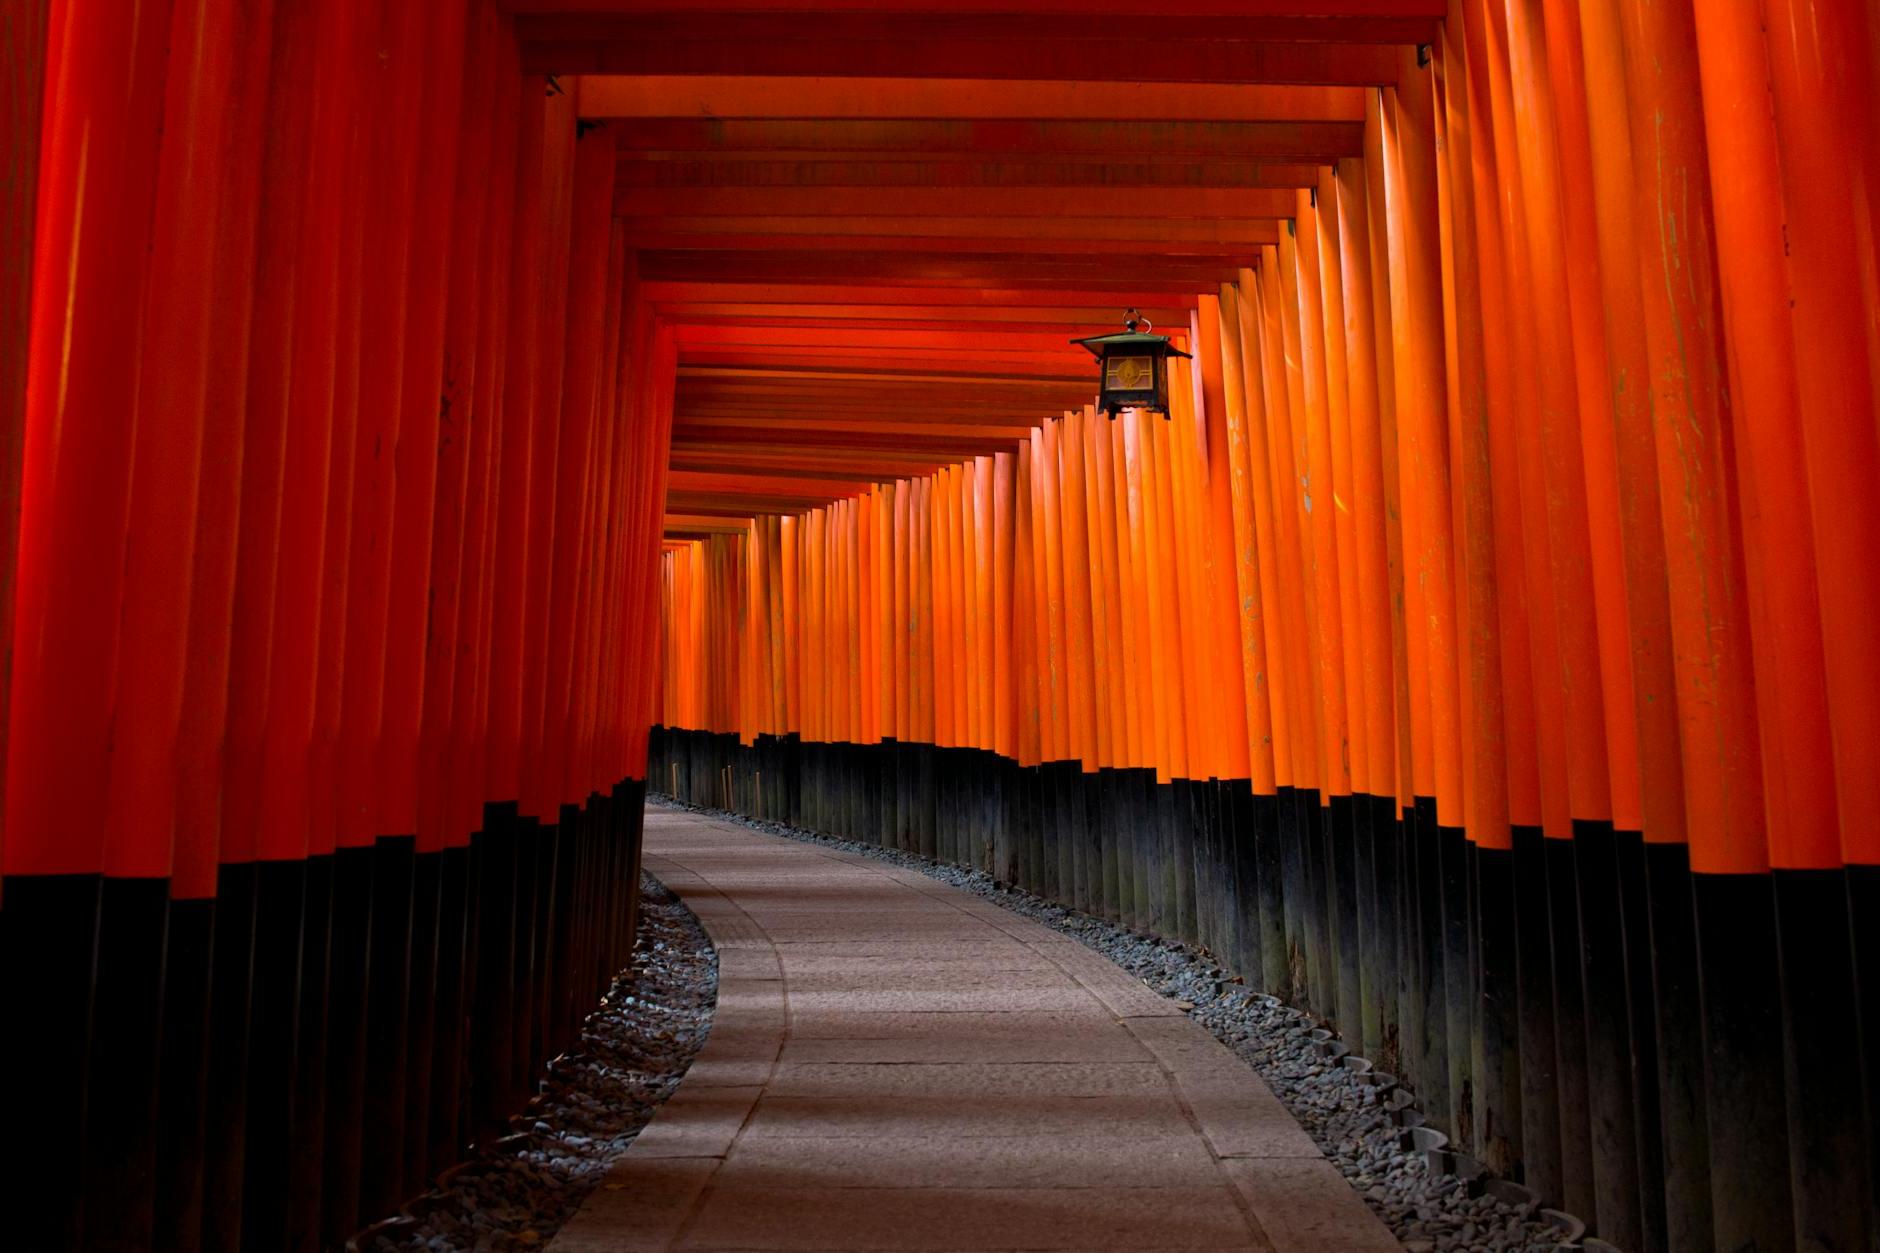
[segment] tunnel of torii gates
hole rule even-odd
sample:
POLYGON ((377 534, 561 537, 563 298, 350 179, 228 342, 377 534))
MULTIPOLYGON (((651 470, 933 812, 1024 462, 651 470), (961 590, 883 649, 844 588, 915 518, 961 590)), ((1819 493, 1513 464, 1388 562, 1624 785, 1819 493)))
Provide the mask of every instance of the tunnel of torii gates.
POLYGON ((315 1249, 385 1216, 513 1114, 629 952, 644 790, 919 851, 1215 954, 1251 986, 1302 1005, 1413 1089, 1458 1150, 1534 1188, 1622 1249, 1870 1249, 1880 1024, 1880 278, 1880 18, 1861 0, 984 0, 937 7, 853 0, 13 0, 0 8, 0 598, 7 650, 0 894, 6 1237, 11 1248, 315 1249), (1095 412, 1093 363, 1067 340, 1104 331, 1132 304, 1180 342, 1167 414, 1095 412))

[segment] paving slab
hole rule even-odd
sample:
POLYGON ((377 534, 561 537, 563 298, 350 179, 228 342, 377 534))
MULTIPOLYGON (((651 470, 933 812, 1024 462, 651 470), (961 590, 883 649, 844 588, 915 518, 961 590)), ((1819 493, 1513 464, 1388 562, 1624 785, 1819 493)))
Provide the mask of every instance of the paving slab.
POLYGON ((1138 1134, 1073 1140, 1042 1134, 978 1138, 962 1141, 878 1134, 851 1138, 774 1138, 741 1140, 736 1153, 724 1164, 720 1186, 795 1186, 819 1189, 883 1188, 1084 1188, 1117 1187, 1154 1188, 1191 1186, 1206 1175, 1210 1160, 1205 1145, 1186 1132, 1160 1136, 1138 1134))
POLYGON ((720 951, 721 987, 711 1035, 681 1086, 550 1247, 558 1253, 610 1250, 1165 1250, 1380 1251, 1400 1248, 1255 1074, 1168 1001, 1076 941, 911 870, 685 813, 648 809, 647 866, 692 906, 720 951))
POLYGON ((1403 1247, 1365 1205, 1334 1166, 1322 1157, 1315 1160, 1298 1158, 1229 1159, 1221 1166, 1259 1220, 1276 1249, 1318 1249, 1352 1253, 1401 1253, 1403 1247))
POLYGON ((1104 1013, 890 1013, 826 1014, 784 1043, 782 1058, 790 1062, 856 1062, 905 1063, 1131 1061, 1152 1060, 1152 1055, 1118 1022, 1104 1013))
POLYGON ((677 1248, 688 1249, 850 1250, 859 1248, 936 1249, 1114 1250, 1222 1248, 1267 1249, 1250 1231, 1228 1188, 1216 1186, 1159 1189, 851 1189, 832 1194, 798 1187, 709 1190, 677 1248))

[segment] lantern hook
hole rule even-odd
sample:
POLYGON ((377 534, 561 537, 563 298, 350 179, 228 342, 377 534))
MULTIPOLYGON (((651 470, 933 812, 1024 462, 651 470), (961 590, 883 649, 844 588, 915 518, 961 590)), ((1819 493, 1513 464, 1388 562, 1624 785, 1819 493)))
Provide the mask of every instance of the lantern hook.
POLYGON ((1152 332, 1153 328, 1153 321, 1143 315, 1135 308, 1131 307, 1126 312, 1123 323, 1127 331, 1131 333, 1137 332, 1139 324, 1152 332))

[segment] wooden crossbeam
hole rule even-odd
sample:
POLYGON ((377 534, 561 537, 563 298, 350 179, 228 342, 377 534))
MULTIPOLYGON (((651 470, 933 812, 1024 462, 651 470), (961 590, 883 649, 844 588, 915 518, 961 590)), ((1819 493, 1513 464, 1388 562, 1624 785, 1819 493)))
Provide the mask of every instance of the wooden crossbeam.
POLYGON ((1258 162, 1157 157, 1153 152, 1123 162, 1084 155, 1053 157, 1042 154, 1003 160, 973 158, 966 153, 947 160, 903 152, 800 154, 789 160, 668 154, 623 149, 620 155, 615 184, 623 190, 734 187, 780 190, 819 188, 980 188, 1095 187, 1110 195, 1174 188, 1193 189, 1288 188, 1314 186, 1319 166, 1300 162, 1258 162))
POLYGON ((807 23, 748 14, 719 14, 703 17, 672 15, 577 21, 538 19, 520 21, 524 71, 557 74, 696 76, 748 74, 794 77, 866 78, 888 65, 899 75, 931 80, 1079 81, 1109 73, 1139 83, 1377 85, 1396 82, 1399 62, 1396 46, 1426 40, 1433 23, 1401 20, 1369 29, 1371 34, 1394 39, 1340 44, 1319 39, 1246 37, 1260 27, 1232 19, 1145 32, 1140 28, 1098 27, 1091 35, 1015 28, 962 35, 943 34, 960 16, 943 14, 887 19, 877 16, 807 23))
POLYGON ((649 115, 635 117, 632 125, 615 128, 616 149, 634 159, 696 160, 705 155, 735 160, 773 159, 781 153, 823 162, 841 159, 876 162, 889 153, 929 161, 956 160, 982 163, 990 159, 1079 157, 1130 163, 1207 160, 1323 162, 1362 154, 1363 116, 1349 117, 1341 110, 1335 117, 1267 120, 1200 120, 1185 118, 1136 118, 1017 117, 999 114, 909 118, 836 117, 832 118, 649 115))
MULTIPOLYGON (((1114 296, 1108 291, 1065 289, 1048 292, 989 284, 976 289, 935 290, 897 285, 890 281, 830 284, 729 281, 644 281, 642 289, 647 298, 663 308, 693 301, 742 301, 820 310, 832 306, 919 306, 961 310, 961 316, 980 317, 993 310, 1019 310, 1075 305, 1114 308, 1114 296)), ((1196 307, 1196 294, 1163 284, 1143 287, 1134 302, 1137 307, 1187 310, 1196 307)))
POLYGON ((617 198, 617 211, 634 218, 759 218, 792 219, 838 218, 901 219, 1016 218, 1061 221, 1082 219, 1114 223, 1145 215, 1158 218, 1235 220, 1289 218, 1298 211, 1295 189, 1213 188, 1141 191, 1094 185, 1079 187, 943 188, 905 187, 778 187, 632 188, 617 198))
POLYGON ((577 112, 586 118, 838 119, 985 119, 1278 122, 1363 122, 1365 89, 1357 86, 1310 86, 1258 83, 1183 83, 860 77, 834 78, 646 73, 633 75, 584 75, 577 80, 577 112))
MULTIPOLYGON (((716 6, 705 0, 688 11, 795 14, 819 19, 829 15, 860 12, 923 14, 934 11, 933 0, 721 0, 716 6)), ((1143 18, 1142 0, 961 0, 958 10, 985 15, 1025 15, 1092 20, 1105 17, 1143 18)), ((1328 17, 1371 18, 1404 17, 1441 18, 1446 10, 1444 0, 1312 0, 1288 4, 1282 12, 1300 12, 1328 17)), ((671 12, 676 0, 500 0, 498 7, 519 15, 638 14, 671 12)), ((1163 21, 1244 16, 1248 8, 1247 0, 1159 0, 1152 13, 1163 21)))
POLYGON ((840 282, 877 277, 907 287, 1024 287, 1060 290, 1104 290, 1129 296, 1173 284, 1204 292, 1235 277, 1239 267, 1230 260, 1202 261, 1156 255, 1110 255, 1046 253, 983 255, 904 251, 876 253, 835 250, 793 252, 682 249, 642 252, 639 272, 646 279, 674 281, 840 282))

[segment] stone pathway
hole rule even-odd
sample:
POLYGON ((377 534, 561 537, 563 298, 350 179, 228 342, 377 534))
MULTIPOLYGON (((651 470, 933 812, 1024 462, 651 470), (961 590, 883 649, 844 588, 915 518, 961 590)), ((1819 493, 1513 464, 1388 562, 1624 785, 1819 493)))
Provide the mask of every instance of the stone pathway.
POLYGON ((719 1000, 710 1037, 677 1091, 550 1247, 558 1253, 640 1250, 1161 1250, 1392 1251, 1401 1247, 1254 1074, 1175 1006, 1079 943, 918 873, 682 812, 647 810, 647 866, 697 914, 720 952, 719 1000))

